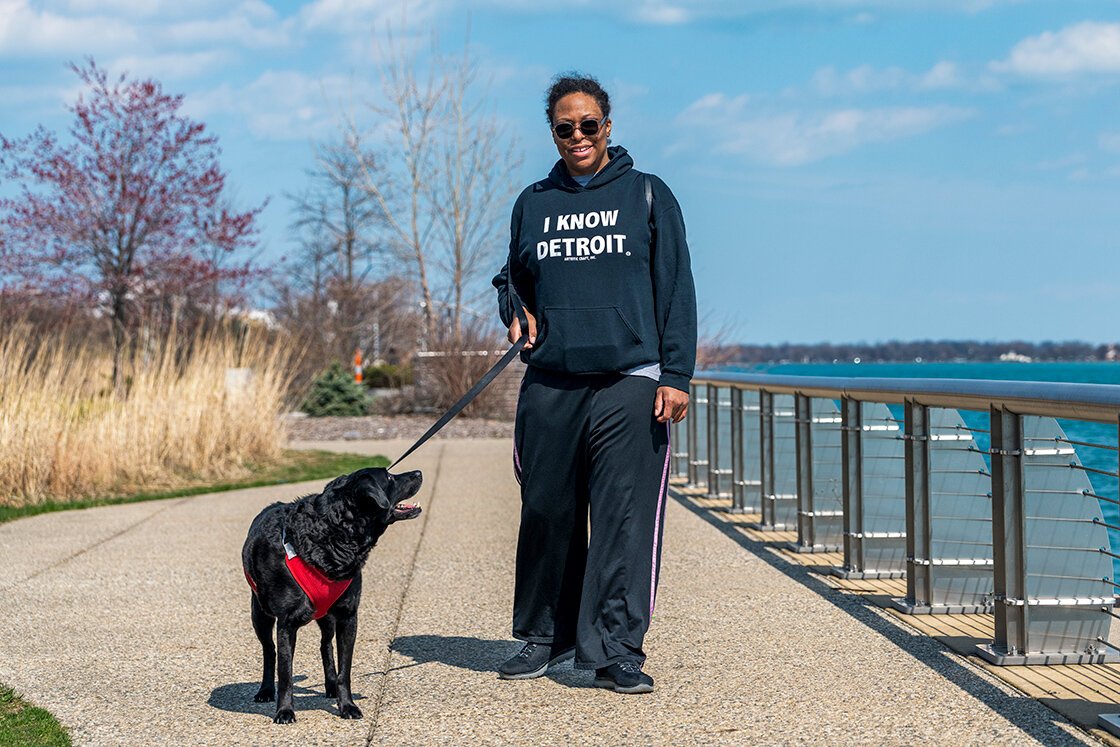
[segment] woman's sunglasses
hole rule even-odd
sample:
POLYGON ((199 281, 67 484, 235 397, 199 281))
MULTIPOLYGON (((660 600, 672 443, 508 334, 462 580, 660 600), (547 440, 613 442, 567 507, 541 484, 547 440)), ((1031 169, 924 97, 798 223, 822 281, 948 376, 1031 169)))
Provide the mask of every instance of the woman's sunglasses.
MULTIPOLYGON (((588 137, 592 137, 596 136, 607 121, 607 117, 603 117, 601 120, 587 119, 580 122, 578 128, 582 134, 588 137)), ((561 122, 554 125, 552 129, 557 138, 564 140, 571 138, 574 134, 577 126, 567 122, 561 122)))

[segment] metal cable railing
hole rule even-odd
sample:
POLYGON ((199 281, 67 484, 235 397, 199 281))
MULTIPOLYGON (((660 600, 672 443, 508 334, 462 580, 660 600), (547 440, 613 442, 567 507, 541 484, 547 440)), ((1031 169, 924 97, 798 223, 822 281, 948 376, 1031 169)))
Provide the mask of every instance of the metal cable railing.
POLYGON ((756 530, 797 532, 789 546, 799 552, 843 551, 843 563, 831 571, 846 578, 907 578, 907 595, 894 602, 904 613, 994 613, 996 638, 978 652, 997 665, 1120 661, 1120 651, 1107 642, 1120 574, 1120 447, 1120 385, 932 379, 869 379, 700 372, 692 386, 693 417, 673 432, 674 473, 736 513, 757 514, 756 530))

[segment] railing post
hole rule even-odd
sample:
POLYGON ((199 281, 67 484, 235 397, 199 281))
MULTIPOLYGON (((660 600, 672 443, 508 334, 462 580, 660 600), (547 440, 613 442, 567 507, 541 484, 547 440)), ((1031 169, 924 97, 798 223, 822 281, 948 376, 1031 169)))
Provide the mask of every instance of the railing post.
POLYGON ((681 459, 687 459, 687 445, 682 443, 682 430, 685 428, 679 423, 675 422, 671 422, 670 427, 670 442, 669 447, 671 451, 670 458, 670 473, 672 477, 680 477, 687 473, 687 466, 682 474, 681 468, 681 459))
POLYGON ((930 606, 933 598, 931 566, 933 560, 931 549, 932 540, 930 502, 930 422, 929 407, 908 399, 905 403, 905 436, 906 505, 907 594, 906 605, 911 608, 930 606))
POLYGON ((1026 526, 1024 504, 1023 443, 1022 416, 993 406, 990 411, 991 436, 993 550, 995 609, 995 635, 991 650, 998 655, 1014 656, 1030 651, 1028 637, 1029 607, 1027 603, 1026 574, 1026 526))
POLYGON ((760 445, 759 453, 760 465, 761 527, 775 527, 776 523, 775 470, 774 449, 774 407, 773 394, 763 389, 759 389, 760 445))
MULTIPOLYGON (((686 420, 688 439, 688 459, 686 467, 687 471, 687 482, 689 486, 696 486, 698 482, 698 468, 700 463, 698 445, 698 418, 694 415, 686 420)), ((690 401, 694 406, 695 410, 699 410, 701 402, 699 398, 699 387, 695 384, 690 384, 690 401)))
POLYGON ((732 513, 744 513, 746 500, 745 493, 746 485, 744 463, 743 405, 743 389, 736 387, 731 388, 731 436, 730 443, 731 447, 732 513))
POLYGON ((795 395, 795 438, 797 477, 797 520, 798 536, 797 545, 799 549, 809 549, 815 545, 814 518, 812 428, 812 399, 799 393, 795 395))
POLYGON ((719 387, 714 384, 708 384, 706 388, 707 394, 707 441, 706 445, 707 457, 707 498, 718 498, 720 493, 719 448, 719 387))
POLYGON ((866 570, 864 551, 864 537, 862 461, 862 402, 844 396, 841 400, 842 424, 842 484, 844 547, 844 569, 850 572, 861 573, 866 570))

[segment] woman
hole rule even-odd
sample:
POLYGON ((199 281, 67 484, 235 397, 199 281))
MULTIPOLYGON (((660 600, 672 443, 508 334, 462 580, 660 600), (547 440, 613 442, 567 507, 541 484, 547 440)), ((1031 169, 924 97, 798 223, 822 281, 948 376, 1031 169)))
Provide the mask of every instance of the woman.
POLYGON ((522 513, 516 562, 513 633, 526 646, 498 669, 504 679, 527 679, 542 676, 550 665, 575 656, 575 667, 596 670, 595 685, 626 693, 651 692, 654 680, 640 670, 646 658, 641 644, 651 619, 658 573, 669 455, 668 422, 685 418, 696 347, 695 296, 682 217, 676 198, 659 178, 636 171, 625 148, 608 146, 612 126, 609 97, 594 78, 570 74, 555 79, 547 94, 547 116, 560 159, 547 178, 524 189, 512 209, 510 259, 495 279, 501 315, 512 342, 522 337, 521 312, 529 332, 523 358, 527 364, 516 415, 514 461, 522 492, 522 513))

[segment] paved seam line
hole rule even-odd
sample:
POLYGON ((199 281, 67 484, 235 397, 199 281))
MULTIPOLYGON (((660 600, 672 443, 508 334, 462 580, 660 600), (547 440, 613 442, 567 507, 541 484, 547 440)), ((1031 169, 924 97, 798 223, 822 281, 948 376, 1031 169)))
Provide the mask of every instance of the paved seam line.
POLYGON ((65 564, 129 532, 138 526, 174 507, 187 502, 197 496, 180 499, 155 511, 136 522, 107 537, 97 541, 50 565, 40 569, 28 576, 15 582, 3 589, 13 589, 65 564))
POLYGON ((393 652, 391 646, 398 634, 405 604, 412 582, 420 549, 424 541, 438 489, 441 470, 445 448, 445 444, 441 444, 432 481, 432 492, 428 500, 428 507, 425 513, 425 519, 415 546, 400 596, 388 646, 384 656, 382 670, 384 674, 381 679, 377 697, 370 718, 370 727, 364 743, 365 747, 369 747, 372 743, 379 725, 379 716, 384 703, 389 681, 390 664, 393 652))

